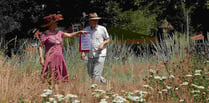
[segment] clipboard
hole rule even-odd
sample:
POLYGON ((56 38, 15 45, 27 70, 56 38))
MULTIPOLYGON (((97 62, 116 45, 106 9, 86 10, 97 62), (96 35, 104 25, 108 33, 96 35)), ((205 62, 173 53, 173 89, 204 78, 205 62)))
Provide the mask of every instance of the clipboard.
POLYGON ((82 50, 82 46, 81 39, 81 34, 79 37, 79 52, 89 52, 91 50, 82 50))

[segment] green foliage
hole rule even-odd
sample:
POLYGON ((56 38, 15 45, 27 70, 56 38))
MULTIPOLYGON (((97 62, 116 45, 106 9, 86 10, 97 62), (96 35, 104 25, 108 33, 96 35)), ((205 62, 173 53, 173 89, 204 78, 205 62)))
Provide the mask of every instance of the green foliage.
POLYGON ((109 29, 108 30, 109 34, 115 39, 122 40, 134 40, 139 39, 152 37, 150 35, 146 35, 140 34, 136 32, 134 32, 130 30, 123 29, 119 27, 113 27, 109 29))
MULTIPOLYGON (((17 29, 23 32, 20 34, 19 35, 23 35, 29 31, 31 29, 37 26, 36 23, 37 23, 39 18, 44 12, 41 11, 44 9, 41 1, 37 0, 2 0, 0 3, 0 33, 1 35, 5 35, 5 34, 13 31, 17 29)), ((19 34, 17 33, 14 35, 18 35, 19 34)))
POLYGON ((209 9, 209 0, 206 0, 206 4, 205 4, 207 9, 209 9))
POLYGON ((123 22, 121 23, 123 24, 117 25, 123 29, 129 30, 130 31, 135 32, 139 34, 146 35, 151 35, 151 29, 156 29, 157 27, 156 15, 155 14, 149 15, 148 14, 146 10, 138 10, 134 11, 130 10, 124 12, 118 16, 119 21, 123 22))

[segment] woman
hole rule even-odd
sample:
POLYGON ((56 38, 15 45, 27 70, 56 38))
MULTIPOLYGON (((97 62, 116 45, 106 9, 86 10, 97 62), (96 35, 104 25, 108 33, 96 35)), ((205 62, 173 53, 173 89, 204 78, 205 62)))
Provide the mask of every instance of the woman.
POLYGON ((69 79, 67 71, 66 63, 65 62, 62 51, 62 45, 63 41, 62 38, 72 38, 80 34, 85 34, 88 32, 86 31, 81 31, 70 33, 66 33, 61 31, 55 30, 57 27, 57 21, 62 20, 62 15, 59 15, 54 14, 44 17, 44 20, 48 23, 40 27, 46 27, 49 29, 41 33, 40 40, 39 52, 40 58, 40 64, 44 67, 42 68, 41 77, 42 79, 48 77, 46 78, 50 78, 53 81, 58 80, 59 82, 64 81, 68 81, 69 79), (43 53, 43 45, 45 48, 44 58, 42 53, 42 51, 43 53))

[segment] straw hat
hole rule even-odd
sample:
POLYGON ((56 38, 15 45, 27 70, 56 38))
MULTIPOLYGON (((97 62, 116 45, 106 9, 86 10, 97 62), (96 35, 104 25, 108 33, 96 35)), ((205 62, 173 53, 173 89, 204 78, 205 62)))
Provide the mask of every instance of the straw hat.
POLYGON ((95 13, 90 13, 89 16, 89 20, 98 20, 102 18, 100 17, 98 17, 97 13, 93 12, 95 13))
POLYGON ((47 16, 46 16, 43 18, 44 20, 47 24, 41 25, 42 28, 47 27, 57 22, 58 21, 63 20, 63 18, 61 14, 52 14, 47 16))

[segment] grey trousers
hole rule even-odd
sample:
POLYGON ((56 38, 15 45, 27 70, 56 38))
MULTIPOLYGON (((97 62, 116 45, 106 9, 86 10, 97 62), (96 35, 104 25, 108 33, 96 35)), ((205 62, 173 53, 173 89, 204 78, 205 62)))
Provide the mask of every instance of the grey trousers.
POLYGON ((101 83, 106 83, 106 79, 103 77, 102 76, 103 70, 105 59, 105 57, 96 57, 94 58, 88 58, 87 67, 89 76, 90 76, 93 80, 98 81, 101 83))

